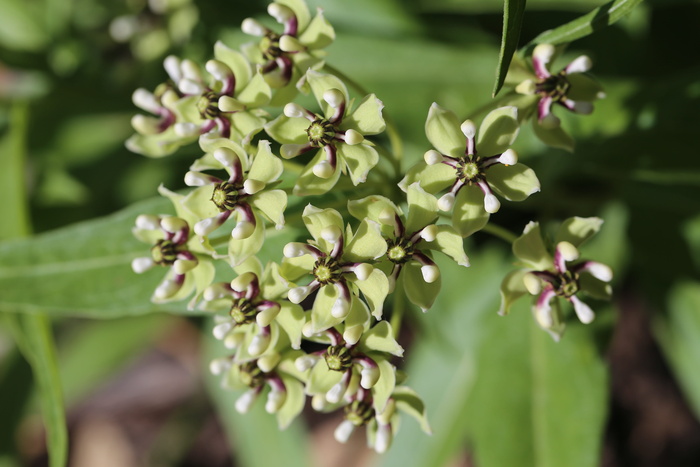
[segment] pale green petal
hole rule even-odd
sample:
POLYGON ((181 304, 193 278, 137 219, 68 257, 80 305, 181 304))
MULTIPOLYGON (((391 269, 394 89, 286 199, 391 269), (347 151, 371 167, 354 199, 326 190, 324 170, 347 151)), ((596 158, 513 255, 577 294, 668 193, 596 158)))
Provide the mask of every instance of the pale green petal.
POLYGON ((335 111, 323 98, 323 94, 328 90, 333 89, 337 89, 342 92, 345 97, 346 103, 349 101, 349 95, 346 87, 342 80, 332 74, 323 73, 313 70, 309 70, 306 74, 306 79, 319 105, 323 110, 324 115, 328 117, 332 116, 335 111))
POLYGON ((380 321, 364 334, 360 342, 360 346, 364 352, 385 352, 399 357, 403 356, 404 350, 398 343, 394 337, 391 325, 386 321, 380 321))
POLYGON ((563 149, 569 152, 573 152, 575 144, 573 138, 559 126, 549 129, 544 128, 541 124, 538 123, 537 118, 534 118, 532 124, 535 135, 544 143, 549 146, 556 148, 563 149))
POLYGON ((417 393, 408 387, 404 386, 397 386, 391 396, 395 401, 397 409, 416 419, 420 425, 422 430, 427 434, 433 434, 427 418, 426 409, 423 402, 417 393))
POLYGON ((214 55, 216 59, 226 64, 234 74, 236 83, 236 92, 240 92, 249 82, 253 74, 252 67, 244 55, 239 52, 228 47, 220 41, 216 41, 214 48, 214 55))
POLYGON ((240 363, 252 361, 264 355, 268 355, 274 353, 275 351, 276 344, 280 338, 280 327, 273 323, 270 327, 270 339, 268 347, 264 350, 262 354, 253 356, 247 350, 255 337, 259 332, 259 327, 255 324, 244 325, 246 329, 246 334, 243 342, 236 350, 236 354, 235 358, 236 362, 240 363))
POLYGON ((363 294, 372 315, 378 319, 381 319, 383 312, 383 305, 389 290, 389 284, 386 275, 380 270, 375 268, 368 278, 363 281, 358 280, 354 282, 363 294))
POLYGON ((284 404, 276 414, 278 425, 280 430, 285 430, 302 411, 304 407, 306 398, 304 391, 304 386, 301 382, 294 378, 288 377, 281 375, 281 377, 286 389, 286 398, 284 404))
MULTIPOLYGON (((260 280, 262 280, 263 274, 263 269, 262 264, 258 258, 254 256, 252 256, 233 268, 237 275, 241 275, 250 272, 254 273, 260 280)), ((271 298, 272 296, 267 297, 271 298)))
POLYGON ((236 239, 232 238, 229 240, 228 251, 230 261, 233 267, 245 261, 249 257, 257 253, 261 248, 264 241, 264 237, 265 229, 261 218, 254 212, 256 223, 254 231, 248 238, 242 239, 236 239))
MULTIPOLYGON (((200 137, 199 142, 201 149, 207 153, 212 153, 219 148, 227 148, 234 152, 236 156, 239 160, 244 171, 248 170, 248 155, 242 146, 227 138, 223 138, 215 135, 205 134, 200 137)), ((211 155, 210 161, 215 159, 211 155)), ((221 163, 218 163, 218 167, 222 167, 221 163)))
POLYGON ((191 122, 199 125, 203 120, 197 106, 200 96, 198 95, 194 95, 192 96, 187 96, 179 99, 170 106, 171 110, 176 114, 177 122, 191 122))
POLYGON ((306 130, 309 126, 309 121, 304 118, 290 118, 283 114, 264 126, 266 132, 276 141, 283 144, 303 144, 308 143, 308 137, 306 130))
POLYGON ((428 311, 432 306, 440 291, 441 287, 441 275, 434 282, 430 283, 425 282, 421 270, 421 265, 413 260, 404 265, 400 273, 399 281, 403 281, 404 290, 409 301, 420 308, 424 312, 428 311))
POLYGON ((357 219, 360 220, 367 218, 376 222, 379 222, 380 216, 385 210, 390 210, 400 215, 401 211, 391 200, 383 196, 377 195, 372 195, 359 200, 350 200, 348 203, 348 210, 351 215, 357 219))
POLYGON ((425 162, 421 161, 409 169, 404 178, 399 184, 402 190, 407 191, 409 186, 418 181, 420 185, 427 193, 438 193, 449 187, 455 182, 457 174, 454 168, 442 163, 431 165, 427 165, 425 162))
POLYGON ((131 151, 145 156, 157 158, 163 157, 171 154, 184 145, 190 144, 197 140, 197 136, 184 138, 176 135, 172 127, 162 133, 151 135, 134 134, 125 143, 126 147, 131 151))
POLYGON ((353 129, 364 135, 374 135, 382 132, 386 129, 386 124, 382 115, 382 110, 384 106, 383 102, 377 98, 373 93, 364 97, 356 109, 342 121, 341 130, 353 129))
POLYGON ((603 223, 603 219, 596 217, 583 218, 581 217, 573 217, 564 221, 561 225, 557 233, 555 240, 557 244, 562 241, 566 241, 578 247, 598 232, 603 223))
POLYGON ((373 405, 376 411, 380 413, 385 409, 387 402, 395 388, 396 378, 396 368, 380 354, 374 353, 370 353, 369 355, 378 365, 380 372, 380 376, 378 381, 372 388, 373 405))
POLYGON ((363 219, 352 239, 346 245, 343 259, 352 262, 369 262, 382 256, 387 252, 387 244, 381 233, 379 224, 369 219, 363 219))
POLYGON ((283 162, 271 152, 270 142, 266 140, 261 140, 258 144, 258 150, 253 160, 248 174, 246 178, 263 182, 267 184, 277 180, 283 172, 283 162))
POLYGON ((466 139, 460 128, 460 122, 457 117, 452 111, 445 109, 434 103, 433 103, 429 111, 425 126, 426 136, 434 147, 442 154, 457 158, 465 155, 466 139))
MULTIPOLYGON (((190 165, 190 170, 197 171, 218 170, 222 170, 224 167, 219 161, 214 158, 212 152, 207 152, 201 157, 195 160, 191 166, 190 165)), ((205 142, 205 144, 211 144, 206 142, 205 142)))
POLYGON ((529 222, 526 226, 522 235, 513 242, 512 248, 514 255, 527 266, 535 270, 545 270, 551 268, 553 264, 553 259, 548 250, 544 242, 539 224, 536 222, 529 222))
POLYGON ((293 192, 294 196, 305 196, 325 194, 333 188, 337 183, 341 174, 340 165, 336 166, 336 170, 329 178, 325 179, 316 176, 313 172, 313 167, 318 163, 326 159, 326 155, 325 150, 320 149, 314 157, 303 169, 294 187, 293 192))
POLYGON ((603 90, 602 86, 596 81, 584 73, 574 73, 566 75, 570 85, 570 87, 567 93, 567 97, 575 101, 581 101, 592 102, 601 97, 599 97, 603 90))
POLYGON ((520 298, 528 293, 525 287, 523 279, 525 275, 529 272, 525 270, 517 270, 509 273, 505 276, 501 284, 500 289, 501 302, 499 311, 497 312, 501 315, 506 315, 508 314, 513 303, 520 298))
POLYGON ((482 157, 486 157, 502 153, 511 146, 517 135, 519 130, 517 112, 517 108, 512 106, 498 108, 492 111, 486 116, 481 124, 477 140, 476 147, 482 157))
POLYGON ((337 151, 339 163, 345 163, 349 172, 350 177, 354 185, 365 182, 369 171, 378 164, 379 157, 377 151, 371 146, 364 144, 350 145, 340 142, 337 145, 337 151))
POLYGON ((290 287, 289 282, 280 274, 280 266, 276 263, 271 263, 267 264, 262 274, 258 273, 261 289, 264 297, 275 300, 281 297, 285 297, 290 287))
POLYGON ((275 320, 287 335, 293 348, 297 349, 301 346, 302 332, 302 328, 306 321, 306 316, 301 306, 285 301, 280 301, 280 311, 275 320))
POLYGON ((328 284, 320 287, 315 299, 311 312, 311 316, 312 328, 314 333, 320 332, 340 324, 344 320, 341 318, 332 317, 331 310, 339 295, 336 286, 328 284))
POLYGON ((437 199, 432 195, 428 193, 421 187, 419 183, 414 183, 409 186, 407 191, 408 213, 405 227, 408 234, 419 230, 434 222, 438 216, 437 199))
POLYGON ((158 188, 158 193, 171 201, 175 209, 176 215, 187 222, 190 228, 193 228, 193 225, 201 219, 197 218, 192 212, 183 205, 185 195, 171 191, 161 184, 158 188))
POLYGON ((305 30, 298 37, 300 42, 310 49, 321 49, 326 47, 334 41, 335 37, 335 32, 333 27, 325 18, 321 9, 318 9, 316 15, 305 30))
POLYGON ((327 393, 334 385, 340 382, 345 372, 330 370, 324 359, 322 357, 311 370, 306 387, 307 394, 311 395, 327 393))
POLYGON ((452 226, 446 225, 438 225, 438 232, 436 238, 433 242, 426 242, 421 244, 422 247, 438 251, 450 257, 461 266, 469 266, 469 260, 464 250, 464 245, 463 238, 456 232, 452 226))
MULTIPOLYGON (((189 217, 197 222, 197 221, 213 217, 219 214, 221 212, 211 200, 213 191, 213 186, 209 185, 204 186, 198 187, 189 193, 182 201, 182 205, 191 215, 189 217)), ((189 226, 194 228, 194 225, 189 226)))
POLYGON ((596 299, 603 300, 611 300, 612 288, 609 283, 600 280, 585 272, 581 273, 579 281, 582 292, 596 299))
POLYGON ((285 350, 279 363, 276 368, 280 373, 284 373, 293 377, 301 381, 307 381, 310 370, 299 371, 296 367, 295 362, 298 357, 306 355, 306 352, 299 350, 285 350))
POLYGON ((257 108, 262 107, 268 104, 271 98, 272 92, 270 87, 264 78, 262 74, 258 72, 254 75, 252 79, 244 89, 240 93, 236 95, 236 99, 238 100, 249 108, 257 108))
POLYGON ((453 210, 452 222, 455 229, 462 237, 466 237, 477 231, 482 229, 488 222, 490 215, 484 210, 484 195, 480 188, 475 186, 464 186, 457 194, 453 210))
POLYGON ((511 166, 507 166, 502 164, 495 164, 488 169, 487 176, 488 183, 495 192, 506 199, 513 201, 523 201, 532 194, 540 191, 540 183, 534 171, 523 164, 516 164, 511 166))
POLYGON ((311 271, 315 263, 315 258, 310 255, 303 255, 303 256, 291 258, 283 258, 280 268, 280 273, 283 278, 290 281, 295 281, 304 276, 310 274, 311 271))
POLYGON ((322 237, 321 232, 327 227, 334 226, 342 232, 344 232, 345 228, 344 222, 342 217, 338 211, 328 208, 322 210, 310 204, 305 207, 302 218, 309 232, 322 250, 327 253, 333 249, 333 245, 322 237))
POLYGON ((351 304, 350 311, 344 321, 345 329, 357 326, 361 326, 365 330, 369 328, 371 319, 369 311, 365 303, 357 297, 351 294, 351 304))
POLYGON ((516 86, 524 81, 529 80, 535 81, 538 79, 526 62, 527 61, 517 54, 514 54, 506 76, 504 84, 505 86, 515 88, 516 86))
POLYGON ((303 0, 275 0, 275 2, 287 6, 293 10, 297 18, 298 24, 298 31, 304 31, 311 20, 311 15, 308 8, 306 4, 303 0))
POLYGON ((257 209, 268 219, 275 224, 276 228, 282 228, 284 224, 284 211, 287 205, 287 194, 282 190, 271 190, 257 193, 250 198, 250 204, 257 209))

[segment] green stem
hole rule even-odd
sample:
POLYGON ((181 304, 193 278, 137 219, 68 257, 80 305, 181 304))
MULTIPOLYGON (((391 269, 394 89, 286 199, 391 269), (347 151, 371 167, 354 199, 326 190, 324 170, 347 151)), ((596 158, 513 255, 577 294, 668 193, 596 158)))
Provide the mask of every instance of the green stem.
MULTIPOLYGON (((386 124, 386 133, 389 139, 393 156, 389 158, 391 162, 397 177, 401 175, 401 164, 403 157, 403 144, 400 135, 394 122, 386 112, 383 112, 383 117, 386 124)), ((324 66, 325 70, 335 75, 346 83, 357 92, 362 95, 366 95, 370 94, 364 87, 336 68, 326 63, 324 66)))
POLYGON ((394 297, 392 313, 390 320, 391 325, 395 339, 398 339, 404 316, 406 309, 406 297, 403 288, 403 282, 397 279, 395 288, 393 293, 394 297))
POLYGON ((502 227, 488 222, 482 231, 489 233, 502 239, 507 242, 512 244, 518 237, 517 235, 502 227))

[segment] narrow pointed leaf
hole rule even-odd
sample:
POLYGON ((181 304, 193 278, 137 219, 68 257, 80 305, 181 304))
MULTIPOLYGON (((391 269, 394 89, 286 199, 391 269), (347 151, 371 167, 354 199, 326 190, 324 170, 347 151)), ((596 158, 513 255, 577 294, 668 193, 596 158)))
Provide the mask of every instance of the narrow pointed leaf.
POLYGON ((503 85, 513 55, 517 49, 519 39, 525 10, 526 0, 504 0, 503 23, 502 37, 499 55, 499 61, 496 76, 496 80, 491 97, 495 97, 503 85))

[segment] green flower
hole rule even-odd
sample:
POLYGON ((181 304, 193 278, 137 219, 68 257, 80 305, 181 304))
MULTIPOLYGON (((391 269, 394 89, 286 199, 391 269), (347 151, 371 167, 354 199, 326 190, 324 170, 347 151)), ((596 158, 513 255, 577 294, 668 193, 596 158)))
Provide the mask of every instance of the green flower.
POLYGON ((269 188, 276 184, 283 170, 282 161, 272 154, 269 142, 265 140, 259 141, 257 154, 251 158, 242 147, 228 139, 208 136, 203 136, 200 141, 201 146, 207 153, 193 164, 185 176, 185 184, 198 187, 183 199, 183 207, 192 213, 199 220, 194 226, 195 233, 202 236, 208 236, 229 219, 236 218, 236 226, 232 229, 229 253, 233 264, 237 265, 259 250, 263 243, 265 230, 259 218, 264 217, 281 229, 284 224, 284 212, 287 202, 287 194, 282 190, 269 188), (227 177, 220 178, 204 171, 226 170, 227 177))
POLYGON ((518 133, 517 109, 513 107, 502 107, 490 112, 484 119, 476 139, 476 125, 469 119, 460 124, 454 113, 441 107, 434 103, 430 109, 426 124, 426 134, 435 149, 427 151, 424 156, 425 164, 420 163, 410 170, 400 185, 405 191, 410 184, 417 180, 428 193, 436 193, 449 189, 438 201, 437 207, 445 212, 453 209, 452 222, 458 233, 465 237, 484 227, 488 221, 490 214, 498 211, 501 206, 496 194, 510 201, 522 201, 540 189, 540 184, 533 170, 519 163, 517 155, 510 147, 518 133))
POLYGON ((243 363, 236 363, 230 358, 221 358, 214 360, 209 367, 213 374, 224 376, 223 387, 234 390, 247 389, 236 399, 235 408, 240 413, 247 413, 255 402, 263 393, 267 391, 265 410, 269 413, 275 413, 277 417, 279 428, 285 430, 304 408, 305 400, 303 377, 295 368, 293 362, 302 352, 298 350, 287 349, 273 365, 263 360, 253 360, 243 363))
POLYGON ((388 322, 382 320, 362 334, 357 342, 347 342, 338 330, 331 328, 310 338, 329 344, 325 349, 301 356, 294 362, 299 371, 309 371, 306 391, 310 396, 322 395, 326 402, 332 404, 347 403, 352 399, 358 389, 372 390, 376 392, 375 401, 378 409, 382 410, 395 385, 395 369, 388 360, 392 355, 402 357, 403 349, 393 337, 392 329, 388 322))
POLYGON ((578 247, 599 230, 603 220, 596 218, 587 218, 573 217, 562 223, 553 243, 546 243, 542 236, 539 225, 531 221, 525 228, 523 233, 513 244, 513 252, 525 268, 511 273, 505 278, 501 286, 502 301, 500 314, 506 314, 513 302, 528 293, 537 297, 533 307, 533 313, 538 324, 558 341, 565 328, 558 302, 552 307, 552 301, 558 297, 571 303, 578 318, 584 325, 594 320, 594 313, 590 307, 579 298, 578 294, 583 293, 595 298, 609 299, 612 290, 608 284, 612 279, 612 270, 605 264, 588 260, 579 260, 580 253, 578 247))
POLYGON ((438 217, 436 198, 422 189, 418 183, 414 183, 407 188, 408 214, 403 219, 401 209, 387 198, 376 195, 348 202, 348 211, 359 220, 367 218, 380 224, 382 234, 387 244, 387 252, 384 258, 390 265, 388 276, 390 284, 390 291, 393 291, 396 281, 402 281, 402 287, 410 301, 425 311, 431 307, 440 290, 440 275, 438 267, 431 258, 430 250, 437 250, 449 256, 462 266, 469 266, 469 260, 464 252, 462 238, 451 226, 434 224, 438 217))
POLYGON ((292 303, 300 303, 313 294, 310 323, 307 335, 323 331, 339 324, 345 320, 357 322, 357 316, 369 318, 367 309, 379 320, 382 315, 383 303, 388 293, 389 285, 385 274, 372 266, 373 261, 385 254, 387 246, 381 235, 378 224, 364 219, 355 232, 345 226, 341 215, 333 209, 320 209, 308 204, 301 216, 314 239, 305 243, 289 242, 284 249, 285 259, 282 264, 282 275, 293 282, 308 277, 310 284, 292 288, 287 295, 292 303))
POLYGON ((253 72, 251 66, 242 54, 226 47, 219 41, 214 47, 215 59, 206 62, 206 73, 193 61, 170 56, 165 59, 164 65, 173 84, 162 85, 154 95, 143 89, 138 89, 133 96, 134 103, 141 108, 158 116, 158 118, 136 115, 131 122, 138 133, 127 141, 127 145, 132 151, 154 156, 162 156, 172 153, 181 146, 195 141, 201 134, 212 133, 224 138, 243 139, 260 130, 265 122, 264 113, 260 108, 270 102, 271 90, 261 75, 253 72))
POLYGON ((335 38, 334 30, 324 17, 321 8, 317 10, 316 16, 312 19, 307 6, 303 0, 279 0, 268 5, 268 13, 285 28, 280 35, 252 18, 245 19, 242 24, 242 30, 247 34, 261 37, 260 43, 244 46, 243 50, 252 62, 261 64, 260 68, 268 83, 275 88, 284 87, 290 82, 296 83, 309 68, 320 66, 324 48, 331 44, 335 38))
POLYGON ((378 153, 364 137, 380 133, 386 129, 382 114, 383 103, 373 94, 366 96, 355 109, 351 108, 353 103, 348 97, 347 89, 341 80, 334 76, 309 70, 306 75, 307 81, 323 113, 314 113, 294 103, 287 104, 284 109, 284 114, 265 126, 267 133, 278 142, 282 143, 281 156, 286 159, 293 158, 310 151, 317 152, 303 170, 294 188, 294 193, 298 195, 314 195, 326 193, 337 183, 341 173, 348 173, 354 185, 364 182, 369 172, 378 162, 378 153))
POLYGON ((132 269, 139 274, 157 266, 169 268, 164 280, 157 286, 151 299, 155 303, 159 303, 182 300, 196 291, 196 295, 188 307, 192 309, 197 298, 203 289, 210 284, 214 276, 214 268, 211 262, 203 259, 207 251, 202 247, 200 242, 191 235, 188 223, 180 217, 169 216, 141 215, 137 217, 133 233, 139 240, 152 245, 150 256, 135 258, 132 262, 132 269))
POLYGON ((536 135, 547 145, 573 150, 573 140, 560 126, 560 120, 553 112, 553 106, 557 105, 575 113, 590 114, 593 110, 593 102, 605 96, 601 86, 586 73, 591 67, 591 60, 585 55, 580 55, 557 73, 550 72, 549 67, 560 51, 551 44, 540 44, 533 49, 531 68, 522 59, 514 58, 506 81, 523 97, 513 102, 521 109, 523 121, 536 113, 536 117, 533 121, 533 127, 536 135))

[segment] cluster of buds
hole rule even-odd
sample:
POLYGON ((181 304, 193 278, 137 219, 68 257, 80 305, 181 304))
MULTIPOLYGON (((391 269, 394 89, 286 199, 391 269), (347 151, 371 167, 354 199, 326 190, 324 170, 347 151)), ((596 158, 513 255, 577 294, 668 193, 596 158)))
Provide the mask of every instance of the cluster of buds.
MULTIPOLYGON (((187 193, 159 190, 174 204, 175 216, 142 215, 136 219, 135 236, 152 245, 151 256, 134 259, 132 267, 139 274, 158 265, 169 269, 152 298, 156 303, 190 298, 188 308, 213 314, 213 336, 221 342, 224 355, 212 362, 211 369, 227 388, 244 390, 235 407, 245 413, 259 397, 266 397, 265 407, 284 429, 302 412, 307 395, 317 411, 343 410, 345 416, 334 435, 344 443, 357 426, 366 426, 370 445, 380 453, 390 448, 400 411, 415 417, 425 432, 430 432, 422 400, 397 378, 396 362, 404 351, 395 338, 398 332, 385 319, 385 304, 390 293, 405 294, 409 302, 426 312, 432 307, 441 288, 441 272, 433 257, 436 252, 464 267, 470 266, 462 240, 485 227, 504 201, 522 201, 541 189, 534 171, 521 163, 511 147, 519 131, 522 110, 514 105, 496 108, 478 126, 433 103, 424 128, 432 147, 398 185, 405 193, 405 200, 388 199, 367 178, 380 160, 373 137, 386 129, 382 103, 373 93, 353 100, 342 78, 323 71, 322 51, 334 38, 333 30, 320 11, 313 19, 302 0, 278 0, 267 9, 284 30, 278 34, 253 18, 243 21, 244 32, 261 37, 259 43, 244 45, 240 53, 217 42, 213 58, 202 67, 191 61, 168 56, 164 64, 170 79, 151 92, 141 88, 134 93, 134 103, 152 115, 136 115, 132 123, 137 132, 126 144, 135 151, 155 157, 169 155, 182 146, 197 141, 202 152, 183 177, 187 193), (308 236, 295 229, 278 252, 265 247, 269 229, 284 229, 288 203, 300 210, 305 196, 314 196, 300 214, 308 236), (316 98, 311 108, 294 101, 300 91, 316 98), (346 201, 348 188, 365 194, 346 201), (214 262, 229 265, 215 273, 214 262), (444 221, 439 214, 450 212, 451 222, 444 221), (323 196, 335 189, 340 196, 323 196)), ((570 302, 583 323, 592 321, 592 311, 577 295, 604 291, 613 274, 604 264, 579 260, 578 247, 601 223, 579 218, 567 222, 550 255, 534 223, 512 247, 527 269, 509 275, 503 283, 504 314, 512 301, 529 292, 538 297, 534 309, 537 323, 558 338, 564 323, 558 306, 551 306, 556 296, 570 302)), ((552 103, 582 109, 568 93, 586 64, 580 59, 556 77, 545 66, 550 57, 535 64, 537 81, 517 88, 543 96, 542 121, 550 119, 552 103)))

